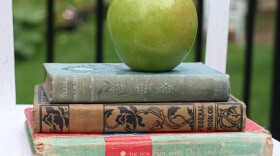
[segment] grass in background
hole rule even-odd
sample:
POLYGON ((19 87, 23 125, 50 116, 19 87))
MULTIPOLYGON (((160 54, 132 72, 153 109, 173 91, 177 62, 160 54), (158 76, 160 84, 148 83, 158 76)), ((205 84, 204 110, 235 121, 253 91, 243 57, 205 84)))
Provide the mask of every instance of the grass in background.
MULTIPOLYGON (((271 45, 267 43, 268 44, 257 43, 254 47, 253 61, 252 78, 251 84, 250 105, 250 110, 249 114, 250 118, 257 122, 264 127, 269 128, 269 122, 271 103, 272 78, 272 74, 273 50, 271 45)), ((227 68, 227 72, 230 76, 232 94, 242 100, 243 98, 243 88, 244 72, 245 56, 245 52, 244 47, 240 46, 230 43, 228 50, 227 68)))

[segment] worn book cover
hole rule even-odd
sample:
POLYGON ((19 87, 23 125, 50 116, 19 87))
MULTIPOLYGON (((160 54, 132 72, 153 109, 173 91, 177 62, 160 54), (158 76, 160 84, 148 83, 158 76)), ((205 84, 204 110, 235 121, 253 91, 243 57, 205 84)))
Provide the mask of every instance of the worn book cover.
POLYGON ((178 67, 168 72, 154 73, 134 72, 125 65, 121 63, 89 63, 77 64, 55 63, 46 63, 44 66, 47 73, 46 79, 44 87, 50 103, 93 103, 130 102, 158 102, 171 101, 175 102, 184 101, 227 101, 229 98, 230 92, 229 75, 217 71, 202 63, 181 63, 178 67))
POLYGON ((245 130, 242 132, 219 132, 209 133, 205 132, 195 133, 182 132, 172 133, 126 133, 119 134, 115 133, 107 134, 98 134, 56 133, 35 133, 33 130, 33 108, 27 108, 25 112, 27 119, 26 128, 29 138, 30 145, 35 155, 50 156, 50 155, 57 156, 119 156, 180 156, 211 155, 222 156, 226 155, 245 156, 250 156, 254 155, 263 156, 272 156, 273 144, 271 136, 268 131, 247 118, 245 130))
POLYGON ((34 103, 34 132, 57 133, 99 133, 122 132, 157 132, 174 131, 193 132, 206 131, 210 132, 217 131, 241 131, 244 129, 246 116, 246 107, 244 103, 231 96, 227 102, 175 102, 141 103, 118 103, 96 104, 50 104, 42 89, 41 85, 35 86, 34 103))

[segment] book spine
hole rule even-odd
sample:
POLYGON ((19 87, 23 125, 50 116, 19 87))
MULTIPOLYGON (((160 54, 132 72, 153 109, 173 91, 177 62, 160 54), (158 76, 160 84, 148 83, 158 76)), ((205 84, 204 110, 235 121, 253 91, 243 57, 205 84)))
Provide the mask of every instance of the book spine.
POLYGON ((178 156, 201 155, 210 155, 223 156, 227 155, 244 156, 258 155, 265 156, 271 156, 273 143, 272 144, 271 136, 265 133, 255 133, 237 134, 222 133, 220 134, 193 134, 195 135, 183 134, 150 135, 128 136, 124 137, 114 136, 78 137, 75 139, 59 137, 53 138, 54 137, 46 138, 42 137, 34 140, 41 146, 35 144, 35 148, 38 147, 40 151, 41 155, 55 155, 59 156, 70 155, 77 155, 84 156, 88 155, 99 156, 178 156))
POLYGON ((214 76, 209 75, 203 76, 194 76, 190 75, 186 76, 170 75, 162 76, 152 75, 137 75, 133 76, 123 75, 103 75, 99 74, 87 76, 79 75, 48 75, 48 78, 45 84, 45 88, 51 103, 95 103, 126 102, 143 102, 186 101, 227 101, 229 97, 230 91, 229 79, 228 75, 214 76))
POLYGON ((244 103, 240 102, 214 103, 134 103, 112 104, 40 104, 35 102, 34 107, 34 122, 35 132, 54 133, 100 133, 123 132, 164 132, 168 131, 195 132, 233 131, 242 131, 244 128, 246 117, 246 109, 244 103))

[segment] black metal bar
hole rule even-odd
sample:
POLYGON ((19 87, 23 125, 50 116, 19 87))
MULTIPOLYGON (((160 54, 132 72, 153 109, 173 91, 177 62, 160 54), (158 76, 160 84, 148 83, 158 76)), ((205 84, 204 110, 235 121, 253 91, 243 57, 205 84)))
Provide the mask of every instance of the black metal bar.
POLYGON ((55 34, 54 27, 54 0, 47 0, 47 62, 54 62, 54 32, 55 34))
POLYGON ((246 23, 246 54, 245 59, 244 82, 243 95, 244 101, 247 106, 247 116, 249 116, 250 104, 250 91, 251 85, 252 69, 253 51, 253 47, 254 29, 254 24, 256 9, 257 1, 255 0, 249 0, 248 7, 248 11, 246 23))
POLYGON ((195 57, 196 62, 201 62, 202 60, 202 47, 203 43, 202 45, 203 39, 203 0, 199 0, 201 1, 196 1, 198 2, 197 7, 198 23, 198 27, 196 41, 196 59, 195 57))
POLYGON ((272 135, 275 139, 280 140, 280 127, 279 123, 280 115, 279 111, 280 109, 280 81, 279 83, 280 77, 279 75, 280 71, 280 43, 280 1, 278 0, 277 3, 276 19, 275 42, 274 61, 273 83, 272 90, 273 88, 272 97, 272 113, 270 121, 272 135))
POLYGON ((98 0, 97 3, 97 27, 96 32, 97 30, 96 34, 97 32, 96 41, 96 62, 100 63, 103 62, 103 57, 102 53, 103 47, 103 25, 104 9, 103 0, 98 0))

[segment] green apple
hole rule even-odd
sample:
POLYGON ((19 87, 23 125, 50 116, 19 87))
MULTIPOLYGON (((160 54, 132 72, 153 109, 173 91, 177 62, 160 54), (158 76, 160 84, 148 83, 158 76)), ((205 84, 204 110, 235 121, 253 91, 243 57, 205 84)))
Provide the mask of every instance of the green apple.
POLYGON ((158 72, 169 71, 181 63, 187 56, 194 42, 197 30, 197 18, 196 9, 193 0, 112 0, 107 13, 107 21, 108 29, 112 39, 116 51, 121 60, 132 69, 137 71, 154 72, 158 72))

